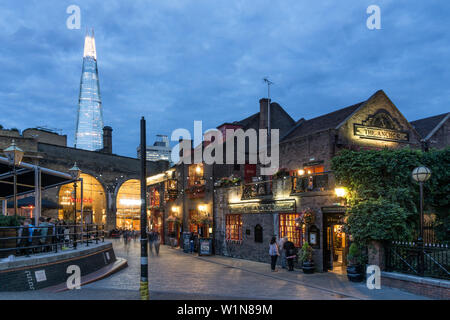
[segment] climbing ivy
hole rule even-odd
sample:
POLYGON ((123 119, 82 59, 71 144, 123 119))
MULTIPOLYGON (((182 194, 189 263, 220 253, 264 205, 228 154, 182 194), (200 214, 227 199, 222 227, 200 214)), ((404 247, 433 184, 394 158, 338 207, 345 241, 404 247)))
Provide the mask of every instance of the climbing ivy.
MULTIPOLYGON (((431 177, 424 185, 424 207, 427 212, 435 213, 437 217, 436 226, 437 236, 442 240, 448 240, 450 227, 450 147, 443 150, 432 150, 428 152, 407 148, 401 149, 366 150, 356 151, 344 150, 332 159, 332 167, 338 184, 345 186, 349 189, 348 200, 351 208, 347 215, 349 219, 351 214, 357 214, 357 210, 363 210, 369 215, 368 209, 373 210, 375 201, 381 201, 380 205, 398 212, 401 210, 405 211, 401 215, 410 230, 417 230, 419 221, 419 185, 411 177, 412 170, 417 166, 424 165, 431 169, 432 173, 431 177), (389 207, 389 203, 396 207, 389 207)), ((411 237, 402 231, 398 236, 411 237)), ((380 224, 378 228, 385 228, 380 224)))

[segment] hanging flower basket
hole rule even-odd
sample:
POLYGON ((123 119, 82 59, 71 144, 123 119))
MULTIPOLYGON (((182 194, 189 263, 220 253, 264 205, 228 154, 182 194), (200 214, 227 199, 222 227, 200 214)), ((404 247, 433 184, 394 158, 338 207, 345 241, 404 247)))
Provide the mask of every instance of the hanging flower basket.
POLYGON ((299 217, 295 219, 295 223, 299 226, 304 224, 309 225, 313 224, 315 221, 315 211, 310 208, 306 208, 300 212, 300 217, 299 217))
POLYGON ((201 219, 201 224, 204 225, 211 225, 213 221, 211 217, 205 217, 201 219))
POLYGON ((171 216, 173 215, 169 216, 166 220, 167 222, 171 222, 180 223, 181 221, 181 219, 179 217, 175 216, 171 216))

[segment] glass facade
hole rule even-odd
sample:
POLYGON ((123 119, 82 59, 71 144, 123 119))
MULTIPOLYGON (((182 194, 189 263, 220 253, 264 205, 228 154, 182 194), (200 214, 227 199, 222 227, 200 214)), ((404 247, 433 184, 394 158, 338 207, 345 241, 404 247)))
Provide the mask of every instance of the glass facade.
POLYGON ((76 148, 94 151, 103 148, 103 123, 102 106, 100 92, 94 36, 87 34, 85 40, 83 63, 79 97, 77 121, 76 127, 75 144, 76 148))
MULTIPOLYGON (((106 224, 106 197, 104 189, 100 182, 94 177, 90 175, 82 173, 80 178, 83 178, 83 213, 85 222, 87 223, 106 224)), ((60 208, 58 217, 61 219, 75 221, 79 222, 81 218, 81 183, 77 182, 76 199, 76 205, 77 215, 75 220, 75 206, 74 187, 73 183, 68 184, 61 186, 59 193, 59 202, 60 208)))
POLYGON ((120 188, 117 195, 117 201, 116 226, 119 228, 123 228, 133 230, 140 230, 140 213, 141 209, 140 186, 140 181, 136 179, 130 179, 123 183, 120 188))

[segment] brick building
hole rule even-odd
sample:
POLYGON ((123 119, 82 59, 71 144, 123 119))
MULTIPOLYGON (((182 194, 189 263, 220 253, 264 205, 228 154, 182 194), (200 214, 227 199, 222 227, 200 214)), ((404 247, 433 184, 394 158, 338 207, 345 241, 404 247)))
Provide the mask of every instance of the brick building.
POLYGON ((342 200, 335 195, 336 182, 331 171, 331 159, 340 149, 381 148, 420 148, 421 137, 390 100, 383 91, 378 91, 367 100, 310 120, 300 119, 280 140, 280 174, 273 176, 272 180, 224 188, 218 188, 216 194, 215 218, 216 228, 216 252, 235 257, 269 262, 268 243, 273 235, 280 237, 287 236, 299 248, 305 240, 309 242, 314 249, 314 259, 317 271, 338 270, 345 266, 348 238, 342 231, 343 217, 346 208, 342 200), (304 213, 313 215, 313 221, 307 225, 299 223, 304 213), (261 189, 271 191, 263 194, 257 191, 261 189))
POLYGON ((443 114, 426 118, 416 120, 411 122, 413 126, 419 133, 422 137, 424 144, 424 148, 436 148, 440 149, 450 145, 450 112, 443 114))
MULTIPOLYGON (((118 226, 138 229, 140 216, 140 191, 139 187, 140 167, 139 159, 116 155, 112 153, 112 127, 105 126, 103 132, 103 149, 96 151, 91 151, 67 147, 67 137, 50 131, 36 128, 23 130, 22 134, 15 130, 0 130, 0 149, 3 150, 9 146, 14 138, 17 145, 25 152, 23 162, 31 163, 47 168, 63 172, 67 172, 76 162, 82 173, 84 188, 83 211, 86 219, 90 222, 104 224, 108 230, 118 226)), ((73 220, 75 209, 75 198, 73 192, 74 187, 72 184, 46 190, 41 198, 57 205, 58 209, 43 208, 42 215, 62 218, 73 220)), ((147 176, 168 170, 168 161, 147 162, 147 176)), ((77 203, 77 218, 80 219, 81 203, 80 183, 78 184, 76 199, 77 203)), ((26 215, 33 215, 32 209, 24 208, 19 213, 26 215)))
MULTIPOLYGON (((177 164, 165 173, 147 178, 148 193, 157 197, 149 200, 149 209, 156 213, 156 226, 167 243, 171 234, 180 242, 181 232, 193 232, 202 237, 213 238, 215 253, 240 258, 269 262, 268 244, 272 236, 282 237, 287 236, 299 248, 306 240, 314 247, 314 259, 317 271, 340 270, 345 266, 349 239, 342 231, 343 217, 346 209, 345 202, 335 193, 338 186, 331 171, 331 160, 341 149, 421 148, 423 139, 433 131, 435 137, 442 133, 440 148, 448 145, 448 114, 434 119, 427 133, 420 129, 416 122, 409 123, 385 93, 380 90, 364 101, 309 120, 303 118, 295 122, 277 103, 271 102, 271 128, 280 128, 280 171, 275 175, 265 179, 260 176, 260 164, 217 164, 193 163, 195 150, 191 141, 183 141, 190 146, 188 154, 180 156, 190 158, 192 164, 177 164), (300 223, 305 213, 315 218, 308 225, 300 223), (225 177, 232 177, 224 183, 225 177)), ((268 129, 268 99, 260 99, 260 111, 245 119, 220 125, 216 128, 225 136, 224 145, 231 142, 225 134, 226 129, 268 129)), ((249 155, 249 146, 245 145, 246 161, 249 155)), ((205 148, 209 142, 204 142, 196 148, 205 148)))

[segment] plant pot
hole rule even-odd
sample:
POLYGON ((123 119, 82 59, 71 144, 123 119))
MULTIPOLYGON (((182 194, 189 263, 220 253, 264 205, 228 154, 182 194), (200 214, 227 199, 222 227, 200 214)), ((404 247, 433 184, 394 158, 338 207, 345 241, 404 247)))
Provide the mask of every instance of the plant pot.
POLYGON ((358 265, 351 265, 347 266, 347 276, 350 282, 361 282, 363 281, 365 277, 364 270, 363 266, 360 264, 356 264, 358 265))
MULTIPOLYGON (((0 249, 4 249, 11 248, 13 249, 5 251, 0 251, 0 258, 4 258, 7 257, 12 254, 14 255, 17 241, 17 239, 8 239, 6 240, 0 240, 0 249)), ((13 238, 17 236, 16 229, 0 229, 0 238, 13 238)))
POLYGON ((315 268, 314 263, 313 261, 304 261, 302 265, 303 272, 306 274, 310 274, 314 273, 315 268))

